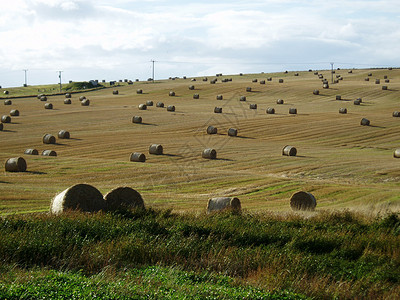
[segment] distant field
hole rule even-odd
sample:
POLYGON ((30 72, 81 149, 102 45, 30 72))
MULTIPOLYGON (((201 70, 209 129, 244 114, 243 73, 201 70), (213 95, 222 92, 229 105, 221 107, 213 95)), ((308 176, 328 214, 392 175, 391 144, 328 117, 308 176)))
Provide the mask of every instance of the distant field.
MULTIPOLYGON (((47 102, 53 103, 54 109, 45 110, 44 103, 33 97, 12 99, 12 106, 0 105, 0 115, 9 114, 11 109, 18 109, 21 115, 15 118, 0 131, 0 158, 3 163, 10 157, 23 156, 28 163, 28 172, 20 173, 2 172, 0 176, 0 214, 48 210, 51 197, 73 184, 82 183, 92 184, 104 193, 117 186, 130 186, 141 193, 147 206, 162 208, 171 208, 175 211, 204 211, 208 198, 222 195, 239 197, 245 210, 259 210, 290 211, 289 198, 295 191, 304 190, 312 193, 317 198, 317 210, 334 209, 350 209, 376 212, 389 210, 398 211, 400 207, 400 159, 393 158, 393 151, 400 146, 400 118, 392 118, 392 112, 400 109, 400 70, 374 69, 370 70, 337 70, 335 74, 344 77, 336 84, 331 84, 331 71, 319 71, 330 83, 330 89, 323 89, 321 80, 312 72, 287 73, 232 75, 217 77, 213 76, 204 82, 200 76, 192 83, 191 78, 159 81, 155 83, 141 82, 117 87, 119 94, 114 96, 111 88, 72 95, 72 105, 63 105, 64 95, 49 96, 47 102), (69 130, 72 139, 58 140, 56 145, 44 145, 41 137, 46 133, 57 136, 58 130, 69 130), (23 155, 26 148, 56 150, 58 157, 50 157, 23 155), (217 149, 217 160, 208 160, 201 158, 202 149, 210 147, 217 149), (147 158, 145 163, 129 162, 130 152, 144 152, 147 158), (149 145, 155 143, 164 146, 164 155, 158 156, 148 154, 149 145), (284 145, 296 146, 298 153, 296 157, 281 156, 284 145), (160 101, 176 107, 176 112, 167 112, 166 108, 158 108, 154 105, 160 101), (138 105, 151 99, 155 103, 145 111, 138 110, 138 105), (209 124, 218 127, 218 135, 206 135, 206 129, 209 124), (90 107, 81 106, 78 98, 83 95, 90 99, 90 107), (238 128, 238 137, 228 137, 227 130, 232 127, 238 128), (142 116, 144 124, 133 124, 131 120, 134 115, 142 116), (363 116, 371 121, 371 126, 359 126, 363 116), (266 107, 275 107, 276 115, 266 114, 266 107), (298 115, 288 114, 290 106, 297 108, 298 115), (222 114, 213 113, 215 106, 224 108, 222 114), (353 100, 362 97, 362 105, 354 105, 353 100), (348 114, 338 114, 340 107, 347 108, 348 114), (248 109, 250 103, 259 105, 257 110, 248 109), (285 100, 283 105, 275 104, 278 98, 285 100), (313 89, 319 89, 321 95, 313 95, 313 89), (193 99, 193 93, 199 93, 200 99, 193 99), (210 84, 210 79, 218 78, 216 84, 210 84), (232 78, 232 82, 220 82, 225 78, 232 78), (239 101, 240 96, 246 96, 248 101, 239 101), (223 100, 215 100, 218 94, 223 95, 223 100), (177 96, 167 96, 172 89, 177 96), (142 89, 144 94, 137 94, 136 89, 142 89), (391 82, 384 83, 385 74, 391 82), (272 81, 260 82, 272 76, 272 81), (189 90, 189 85, 195 85, 195 90, 189 90), (387 85, 389 90, 382 90, 382 85, 387 85), (246 87, 252 87, 252 92, 246 92, 246 87), (336 95, 340 95, 343 100, 336 100, 336 95), (371 73, 369 82, 364 80, 371 73), (374 84, 378 77, 381 84, 374 84)), ((33 86, 30 93, 36 93, 42 88, 33 86)), ((10 97, 20 92, 9 89, 10 97)))

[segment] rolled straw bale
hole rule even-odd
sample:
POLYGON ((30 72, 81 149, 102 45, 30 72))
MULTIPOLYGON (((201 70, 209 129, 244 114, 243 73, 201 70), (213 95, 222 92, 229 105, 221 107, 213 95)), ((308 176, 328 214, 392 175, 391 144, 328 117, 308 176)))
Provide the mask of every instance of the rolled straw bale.
POLYGON ((319 74, 318 77, 319 79, 323 79, 325 77, 321 74, 319 74))
POLYGON ((324 83, 323 86, 324 89, 328 89, 329 88, 329 84, 328 83, 324 83))
POLYGON ((279 79, 279 83, 283 83, 285 81, 283 79, 279 79))
POLYGON ((357 100, 361 103, 362 102, 362 98, 358 97, 360 98, 355 99, 357 100))
POLYGON ((52 156, 56 157, 57 155, 57 153, 55 151, 51 150, 44 150, 41 155, 44 156, 52 156))
POLYGON ((134 116, 132 119, 132 123, 142 123, 142 117, 140 116, 134 116))
POLYGON ((353 104, 356 105, 360 105, 361 103, 362 102, 358 99, 354 100, 353 104))
POLYGON ((26 149, 24 152, 24 154, 29 155, 38 155, 39 153, 37 149, 26 149))
POLYGON ((8 89, 7 91, 6 89, 3 93, 6 95, 10 94, 9 93, 8 89))
POLYGON ((271 107, 268 107, 266 111, 267 114, 275 114, 275 109, 271 107))
POLYGON ((299 73, 294 73, 294 76, 299 76, 299 73))
POLYGON ((143 90, 141 89, 137 89, 136 93, 138 94, 142 94, 143 92, 143 90))
POLYGON ((376 79, 375 82, 375 84, 380 84, 380 79, 376 79))
POLYGON ((394 111, 392 115, 394 117, 400 117, 400 112, 398 111, 394 111))
POLYGON ((255 78, 253 79, 252 80, 253 83, 257 83, 258 80, 255 78))
POLYGON ((0 131, 3 131, 4 126, 3 123, 0 122, 0 131))
POLYGON ((296 148, 292 146, 287 145, 283 148, 282 153, 282 155, 289 156, 296 156, 297 152, 297 149, 296 148))
POLYGON ((252 88, 250 87, 246 87, 246 92, 251 92, 252 90, 252 88))
POLYGON ((217 134, 217 128, 213 126, 209 125, 211 126, 208 126, 206 132, 207 130, 207 134, 217 134))
POLYGON ((400 148, 398 149, 396 149, 393 154, 394 157, 396 158, 400 158, 400 148))
POLYGON ((284 100, 282 99, 277 99, 276 103, 279 104, 283 104, 284 102, 284 100))
POLYGON ((217 79, 212 79, 214 80, 210 80, 210 84, 215 84, 217 81, 217 79))
POLYGON ((314 71, 314 75, 317 75, 320 74, 316 71, 315 73, 314 71))
POLYGON ((20 114, 19 110, 15 109, 10 111, 10 116, 19 116, 20 114))
POLYGON ((199 95, 200 94, 196 93, 193 95, 193 99, 199 99, 199 95))
POLYGON ((242 101, 246 101, 246 96, 240 96, 240 99, 238 100, 242 101))
POLYGON ((391 81, 389 79, 385 79, 385 83, 389 83, 391 81))
POLYGON ((4 123, 11 123, 11 117, 7 115, 3 115, 1 118, 1 122, 4 123))
POLYGON ((365 81, 369 81, 369 78, 367 77, 366 76, 365 81))
POLYGON ((58 133, 58 138, 63 139, 70 139, 70 135, 69 131, 64 130, 60 130, 58 133))
POLYGON ((170 91, 169 94, 169 96, 175 96, 175 92, 174 91, 170 91))
POLYGON ((139 104, 138 108, 140 109, 138 110, 147 110, 147 105, 145 104, 139 104))
POLYGON ((130 154, 130 161, 135 162, 144 162, 146 161, 146 157, 145 154, 137 152, 134 152, 130 154))
POLYGON ((158 155, 162 155, 163 153, 163 146, 159 144, 153 144, 149 146, 149 154, 158 155))
POLYGON ((90 104, 90 100, 88 99, 83 99, 85 100, 81 101, 81 106, 89 106, 90 104))
POLYGON ((370 121, 368 119, 364 118, 362 118, 362 121, 361 119, 360 125, 367 126, 369 126, 370 125, 370 121))
POLYGON ((192 78, 191 81, 194 82, 196 81, 196 78, 192 78))
POLYGON ((389 77, 386 75, 384 75, 384 79, 387 79, 389 77))
POLYGON ((190 85, 188 88, 190 89, 188 90, 194 90, 195 89, 194 85, 190 85))
POLYGON ((272 81, 272 77, 268 77, 267 80, 268 81, 272 81))
POLYGON ((208 200, 207 207, 207 211, 208 213, 218 211, 229 210, 240 211, 241 209, 241 204, 239 199, 235 197, 216 197, 208 200))
POLYGON ((317 89, 316 88, 313 92, 314 95, 319 95, 319 90, 317 89))
POLYGON ((139 192, 129 187, 119 187, 114 189, 107 193, 104 197, 105 205, 105 209, 108 211, 113 211, 121 209, 144 208, 144 202, 139 192))
POLYGON ((251 109, 257 109, 257 104, 250 104, 249 107, 251 109))
POLYGON ((386 86, 382 86, 382 90, 387 90, 389 88, 386 86))
POLYGON ((339 111, 340 114, 347 114, 347 108, 340 108, 339 111))
POLYGON ((27 168, 27 164, 24 158, 20 157, 16 157, 12 158, 9 158, 5 163, 5 171, 12 172, 25 172, 27 168))
POLYGON ((218 100, 223 100, 223 95, 217 95, 216 98, 218 100))
POLYGON ((66 189, 54 197, 51 202, 50 209, 50 213, 58 214, 64 212, 68 210, 78 210, 86 212, 94 212, 99 211, 105 208, 105 202, 103 196, 99 190, 92 186, 87 184, 77 184, 66 189))
POLYGON ((260 80, 260 84, 265 84, 266 83, 265 80, 260 80))
POLYGON ((204 78, 201 80, 206 81, 209 79, 207 77, 202 77, 204 78))
POLYGON ((71 99, 65 99, 64 102, 64 104, 71 104, 72 103, 71 99))
POLYGON ((341 97, 341 95, 336 95, 336 100, 342 100, 341 97))
POLYGON ((211 148, 206 148, 208 149, 204 149, 202 153, 202 158, 212 159, 216 159, 217 154, 216 150, 211 148))
POLYGON ((222 113, 222 107, 215 107, 214 109, 214 113, 222 113))
POLYGON ((352 72, 352 70, 350 70, 347 72, 351 74, 352 72))
POLYGON ((309 210, 311 211, 315 209, 316 205, 316 200, 314 196, 310 193, 302 191, 300 191, 295 193, 291 196, 290 203, 292 210, 301 210, 305 211, 309 210))
POLYGON ((66 93, 65 96, 65 98, 71 98, 71 94, 70 93, 66 93))
POLYGON ((47 101, 47 96, 41 96, 40 99, 40 101, 47 101))
POLYGON ((167 107, 167 111, 171 112, 175 112, 175 106, 173 105, 168 105, 167 107))
POLYGON ((80 96, 79 99, 81 101, 85 100, 87 98, 84 96, 80 96))
POLYGON ((54 144, 56 143, 56 139, 53 135, 49 134, 45 134, 43 137, 43 143, 46 144, 54 144))
POLYGON ((153 106, 153 101, 149 100, 147 102, 146 100, 146 105, 149 106, 153 106))
POLYGON ((163 108, 164 107, 164 103, 162 102, 157 102, 156 105, 156 107, 163 108))
POLYGON ((228 131, 228 136, 237 136, 238 132, 239 131, 235 128, 229 128, 228 131))
POLYGON ((13 102, 9 99, 8 99, 4 101, 4 105, 11 105, 12 103, 13 102))
POLYGON ((118 95, 119 93, 119 91, 117 90, 113 90, 112 94, 114 95, 118 95))
POLYGON ((53 109, 53 107, 52 103, 46 103, 44 107, 46 108, 44 109, 53 109))
POLYGON ((289 108, 289 114, 297 114, 297 109, 295 108, 289 108))

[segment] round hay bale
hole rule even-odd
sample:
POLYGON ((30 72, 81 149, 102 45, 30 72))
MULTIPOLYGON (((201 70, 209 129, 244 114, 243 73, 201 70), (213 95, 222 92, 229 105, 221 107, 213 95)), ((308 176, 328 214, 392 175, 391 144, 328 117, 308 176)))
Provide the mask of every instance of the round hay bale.
POLYGON ((214 79, 210 81, 210 84, 215 84, 217 81, 217 79, 214 79))
POLYGON ((271 107, 269 107, 266 109, 266 113, 269 114, 275 114, 275 109, 271 107))
POLYGON ((385 83, 389 83, 391 81, 389 79, 385 79, 385 83))
POLYGON ((246 92, 251 92, 252 90, 252 88, 250 87, 246 87, 246 92))
POLYGON ((393 157, 398 158, 400 158, 400 148, 398 149, 396 149, 393 154, 393 157))
POLYGON ((135 162, 144 162, 146 161, 146 157, 145 154, 137 152, 135 152, 130 154, 130 161, 135 162))
POLYGON ((156 107, 163 108, 164 108, 164 103, 162 102, 157 102, 156 107))
POLYGON ((194 82, 196 81, 196 78, 192 78, 191 81, 194 82))
POLYGON ((40 99, 40 101, 47 101, 47 96, 41 96, 40 99))
POLYGON ((175 106, 173 105, 168 105, 167 107, 167 111, 171 112, 175 112, 175 106))
POLYGON ((90 104, 90 100, 89 99, 85 99, 81 101, 81 106, 89 106, 90 104))
POLYGON ((24 158, 20 157, 16 157, 12 158, 9 158, 5 163, 5 171, 12 172, 25 172, 27 168, 27 164, 24 158))
POLYGON ((170 91, 169 94, 169 96, 175 96, 175 92, 174 91, 170 91))
POLYGON ((139 192, 129 187, 119 187, 114 189, 107 193, 104 197, 105 205, 105 209, 108 211, 113 211, 123 209, 144 208, 144 202, 139 192))
POLYGON ((358 97, 360 98, 355 99, 357 100, 361 103, 362 102, 362 98, 358 97))
POLYGON ((149 154, 158 155, 162 155, 163 153, 163 146, 159 144, 153 144, 149 146, 149 154))
POLYGON ((3 123, 0 122, 0 131, 3 131, 4 126, 3 123))
POLYGON ((279 79, 279 83, 283 83, 285 81, 283 79, 279 79))
POLYGON ((46 103, 44 107, 46 108, 44 109, 53 109, 53 107, 52 103, 46 103))
POLYGON ((315 209, 316 205, 316 200, 314 196, 310 193, 302 191, 298 192, 297 192, 292 195, 290 201, 290 205, 293 211, 294 210, 311 211, 315 209))
POLYGON ((238 130, 235 128, 229 128, 228 131, 228 136, 234 136, 236 137, 238 133, 238 130))
POLYGON ((246 96, 240 96, 240 99, 238 100, 242 101, 246 101, 246 96))
POLYGON ((209 213, 219 211, 229 210, 240 211, 241 209, 241 204, 239 199, 235 197, 216 197, 208 200, 207 207, 207 212, 209 213))
POLYGON ((71 98, 71 93, 66 93, 65 96, 65 98, 71 98))
POLYGON ((70 135, 69 131, 64 130, 60 130, 58 133, 58 138, 65 139, 70 139, 70 135))
POLYGON ((70 210, 77 210, 87 212, 96 212, 101 210, 105 208, 105 202, 103 196, 99 190, 92 186, 87 184, 77 184, 66 189, 54 197, 51 202, 50 209, 50 213, 58 214, 70 210))
POLYGON ((398 111, 394 111, 392 114, 393 117, 400 117, 400 112, 398 111))
POLYGON ((363 80, 368 81, 369 81, 369 78, 367 77, 363 80))
POLYGON ((257 83, 258 80, 255 78, 253 79, 252 80, 253 83, 257 83))
POLYGON ((360 123, 360 125, 365 126, 369 126, 370 125, 370 121, 368 119, 364 118, 363 117, 360 123))
POLYGON ((119 93, 119 91, 117 90, 113 90, 112 94, 114 95, 118 95, 119 93))
POLYGON ((214 113, 222 113, 222 107, 215 107, 214 109, 214 113))
POLYGON ((45 134, 43 137, 43 139, 42 139, 44 144, 54 144, 56 143, 56 139, 53 135, 49 134, 45 134))
POLYGON ((216 98, 216 100, 223 100, 223 95, 217 95, 216 98))
POLYGON ((297 109, 295 108, 289 108, 289 114, 297 114, 297 109))
POLYGON ((265 80, 260 80, 260 84, 265 84, 266 83, 265 80))
POLYGON ((353 104, 356 105, 360 105, 361 103, 362 102, 358 99, 354 100, 353 104))
POLYGON ((132 123, 139 123, 137 124, 142 123, 142 117, 140 116, 134 116, 132 119, 132 123))
POLYGON ((57 153, 55 151, 51 150, 45 150, 42 152, 42 156, 51 156, 56 157, 57 155, 57 153))
POLYGON ((39 153, 37 149, 26 149, 24 152, 24 154, 29 155, 39 155, 39 153))
POLYGON ((352 72, 352 70, 349 70, 348 73, 351 74, 352 72))
POLYGON ((389 77, 386 75, 384 75, 384 79, 387 79, 389 77))
POLYGON ((268 81, 272 81, 272 77, 268 77, 267 80, 268 81))
POLYGON ((143 90, 141 89, 137 89, 136 93, 139 94, 143 94, 143 90))
POLYGON ((257 104, 250 104, 249 107, 251 109, 257 109, 257 104))
POLYGON ((8 99, 4 101, 4 105, 12 105, 12 101, 9 99, 8 99))
POLYGON ((9 93, 8 89, 7 91, 6 89, 3 93, 6 95, 10 94, 9 93))
POLYGON ((328 89, 329 88, 329 84, 328 83, 324 83, 323 86, 324 89, 328 89))
POLYGON ((294 76, 299 76, 299 73, 294 73, 294 76))
POLYGON ((375 84, 380 84, 380 79, 376 79, 375 82, 375 84))
POLYGON ((341 95, 336 95, 336 100, 342 100, 341 97, 341 95))
POLYGON ((87 98, 84 96, 80 96, 79 99, 81 101, 85 100, 87 98))
POLYGON ((387 90, 389 88, 386 86, 382 86, 382 90, 387 90))
POLYGON ((275 102, 278 104, 283 104, 284 102, 284 100, 283 99, 279 99, 275 102))
POLYGON ((217 128, 213 126, 209 125, 211 126, 208 126, 206 131, 208 135, 209 134, 217 134, 217 128))
POLYGON ((287 156, 296 156, 297 152, 297 149, 296 148, 292 146, 287 145, 283 148, 282 153, 282 155, 287 156))
POLYGON ((71 99, 65 99, 64 102, 64 104, 71 104, 72 103, 71 99))
POLYGON ((3 115, 1 118, 1 122, 4 123, 11 123, 11 117, 7 115, 3 115))
POLYGON ((145 104, 141 104, 138 106, 139 110, 147 110, 147 105, 145 104))
POLYGON ((313 92, 314 95, 319 95, 319 90, 317 89, 316 88, 313 92))
POLYGON ((19 116, 20 114, 19 110, 15 109, 10 111, 10 116, 19 116))
POLYGON ((153 106, 153 101, 149 100, 147 102, 146 100, 146 105, 149 106, 153 106))
POLYGON ((211 159, 216 159, 217 155, 217 154, 216 150, 211 148, 206 148, 208 149, 204 149, 202 153, 202 158, 211 159))
POLYGON ((316 71, 315 73, 314 71, 314 75, 317 75, 320 74, 316 71))
POLYGON ((189 88, 189 90, 194 90, 195 89, 194 85, 190 85, 189 88))
POLYGON ((193 99, 199 99, 199 94, 197 93, 193 95, 193 99))
POLYGON ((339 111, 340 114, 347 114, 347 108, 340 108, 339 111))
POLYGON ((207 77, 203 77, 203 79, 202 80, 206 82, 207 80, 208 82, 208 78, 207 77))

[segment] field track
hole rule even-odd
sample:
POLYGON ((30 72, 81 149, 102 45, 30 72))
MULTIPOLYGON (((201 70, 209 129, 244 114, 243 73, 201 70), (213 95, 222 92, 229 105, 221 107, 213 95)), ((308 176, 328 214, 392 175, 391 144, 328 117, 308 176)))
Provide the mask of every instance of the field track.
POLYGON ((20 116, 12 118, 12 122, 4 124, 4 130, 0 132, 0 160, 4 162, 11 157, 23 156, 27 162, 29 171, 22 173, 10 173, 3 170, 0 174, 0 214, 20 212, 48 211, 51 197, 73 184, 82 183, 92 184, 104 193, 117 186, 129 186, 141 192, 147 206, 169 208, 179 211, 204 211, 209 197, 216 196, 236 196, 240 198, 243 209, 289 211, 289 198, 296 191, 303 190, 311 192, 317 198, 317 209, 351 209, 371 211, 400 210, 400 159, 393 158, 393 151, 400 146, 400 118, 391 117, 393 111, 400 111, 400 70, 374 69, 370 70, 336 70, 335 76, 340 74, 344 79, 335 84, 330 83, 330 71, 319 71, 329 80, 330 89, 323 89, 321 80, 312 72, 287 73, 257 74, 211 77, 205 82, 199 76, 194 83, 189 79, 164 80, 153 83, 141 82, 118 87, 119 95, 112 95, 112 88, 73 95, 71 105, 63 104, 64 96, 49 96, 47 101, 53 104, 54 110, 44 109, 44 102, 32 97, 12 99, 12 106, 0 104, 0 115, 8 115, 11 109, 19 109, 20 116), (42 137, 46 132, 57 136, 58 130, 69 130, 72 139, 58 139, 55 145, 42 144, 42 137), (56 150, 58 157, 23 155, 26 148, 56 150), (145 163, 129 162, 130 152, 144 152, 147 158, 145 163), (208 160, 200 157, 204 148, 217 149, 217 160, 208 160), (164 155, 155 156, 148 153, 149 144, 161 144, 164 148, 164 155), (296 146, 298 153, 295 157, 282 156, 282 148, 286 145, 296 146), (160 101, 166 105, 175 105, 177 111, 171 112, 154 105, 160 101), (138 105, 151 99, 155 104, 144 111, 138 110, 138 105), (218 135, 206 135, 207 125, 218 127, 218 135), (83 95, 90 99, 90 106, 81 106, 78 98, 83 95), (227 130, 232 127, 238 129, 238 137, 228 137, 227 130), (142 116, 144 124, 133 124, 131 118, 136 115, 142 116), (359 126, 363 116, 371 121, 371 126, 359 126), (266 107, 275 107, 275 115, 266 114, 266 107), (297 108, 298 115, 288 114, 290 106, 297 108), (222 114, 213 113, 215 106, 224 108, 222 114), (259 105, 257 110, 248 109, 251 102, 259 105), (347 108, 348 114, 338 114, 340 107, 347 108), (361 96, 362 105, 354 105, 353 101, 361 96), (275 104, 278 98, 284 99, 284 105, 275 104), (319 89, 321 95, 313 95, 313 89, 319 89), (369 81, 364 81, 368 73, 373 73, 369 81), (265 85, 258 82, 273 77, 265 85), (215 84, 209 84, 212 78, 219 78, 215 84), (199 93, 200 99, 193 99, 193 93, 199 93), (247 101, 239 101, 240 96, 247 96, 247 101), (223 100, 215 100, 218 94, 223 95, 223 100), (177 96, 167 96, 172 89, 177 96), (233 78, 228 82, 220 82, 224 78, 233 78), (384 75, 388 75, 389 83, 384 82, 384 75), (194 85, 196 90, 189 90, 188 85, 194 85), (375 84, 376 77, 380 79, 381 84, 375 84), (389 90, 382 90, 382 85, 387 85, 389 90), (246 87, 252 87, 252 92, 246 92, 246 87), (135 93, 140 87, 144 94, 135 93), (340 95, 343 100, 336 100, 336 95, 340 95))

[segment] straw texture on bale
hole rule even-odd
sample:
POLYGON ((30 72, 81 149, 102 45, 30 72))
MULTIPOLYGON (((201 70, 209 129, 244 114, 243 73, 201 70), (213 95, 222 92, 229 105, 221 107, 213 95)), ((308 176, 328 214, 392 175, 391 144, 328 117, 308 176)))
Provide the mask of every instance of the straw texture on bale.
POLYGON ((86 212, 96 212, 101 210, 105 208, 105 202, 103 196, 99 190, 92 186, 87 184, 77 184, 66 189, 54 197, 51 202, 50 209, 50 213, 58 214, 70 210, 78 210, 86 212))
POLYGON ((214 109, 214 113, 222 113, 222 107, 215 107, 214 109))
POLYGON ((65 99, 64 102, 64 104, 71 104, 72 103, 71 99, 65 99))
POLYGON ((237 136, 238 132, 238 130, 234 128, 229 128, 228 131, 228 136, 237 136))
POLYGON ((279 83, 283 83, 285 81, 283 79, 279 79, 279 83))
POLYGON ((53 109, 53 107, 52 103, 46 103, 45 105, 45 109, 53 109))
POLYGON ((207 207, 207 211, 208 213, 226 210, 231 210, 240 211, 241 209, 241 204, 239 199, 235 197, 216 197, 208 200, 207 207))
POLYGON ((283 148, 282 153, 282 155, 289 156, 296 156, 297 152, 297 149, 296 148, 292 146, 287 145, 283 148))
POLYGON ((60 130, 58 133, 58 138, 63 139, 70 139, 70 132, 65 130, 60 130))
POLYGON ((217 128, 213 126, 209 125, 211 126, 208 126, 206 132, 207 130, 207 134, 217 134, 217 128))
POLYGON ((149 100, 147 102, 146 100, 146 105, 149 106, 153 106, 153 101, 149 100))
POLYGON ((151 146, 150 144, 149 150, 149 154, 160 155, 164 154, 163 153, 163 146, 159 144, 152 144, 151 146))
POLYGON ((168 105, 167 107, 167 111, 172 112, 176 111, 175 110, 175 106, 173 105, 168 105))
POLYGON ((42 152, 42 156, 52 156, 56 157, 57 155, 57 153, 53 150, 45 150, 42 152))
POLYGON ((129 187, 119 187, 114 189, 107 193, 104 197, 105 205, 105 209, 108 211, 114 211, 122 209, 144 208, 144 202, 140 193, 133 189, 129 187))
POLYGON ((240 96, 240 99, 238 100, 242 101, 246 101, 246 96, 240 96))
POLYGON ((324 89, 328 89, 329 88, 329 84, 328 83, 324 83, 323 86, 324 89))
POLYGON ((134 116, 132 119, 132 123, 142 123, 142 117, 140 116, 134 116))
POLYGON ((206 148, 208 149, 204 149, 202 153, 202 158, 212 159, 216 159, 217 155, 217 154, 216 150, 211 148, 206 148))
POLYGON ((257 109, 257 104, 250 104, 249 107, 251 109, 257 109))
POLYGON ((291 196, 290 203, 292 210, 298 210, 307 211, 307 210, 311 211, 315 209, 316 205, 316 200, 314 196, 310 193, 302 191, 300 191, 295 193, 291 196))
POLYGON ((394 117, 400 117, 400 112, 398 111, 394 111, 392 115, 394 117))
POLYGON ((84 106, 89 106, 90 104, 90 100, 89 99, 85 99, 81 101, 81 105, 84 106))
POLYGON ((43 143, 46 144, 54 144, 56 143, 56 139, 53 135, 49 134, 45 134, 43 137, 43 143))
POLYGON ((143 92, 143 90, 141 89, 137 89, 136 93, 138 94, 142 94, 143 92))
POLYGON ((15 158, 10 158, 6 161, 5 166, 5 171, 12 172, 25 172, 27 168, 27 164, 24 158, 20 157, 13 157, 15 158))
POLYGON ((162 102, 157 102, 156 107, 163 108, 164 107, 164 103, 162 102))
POLYGON ((197 93, 193 95, 193 99, 199 99, 199 93, 198 95, 197 93))
POLYGON ((12 105, 12 101, 9 99, 8 99, 4 101, 4 105, 12 105))
POLYGON ((130 154, 130 161, 135 162, 144 162, 146 161, 146 157, 145 154, 137 152, 134 152, 130 154))
POLYGON ((38 155, 39 153, 37 149, 26 149, 24 152, 24 154, 29 155, 38 155))
POLYGON ((218 100, 223 100, 223 95, 217 95, 216 98, 218 100))
POLYGON ((119 93, 119 91, 117 90, 113 90, 112 94, 114 95, 118 95, 119 93))
POLYGON ((394 157, 396 158, 400 158, 400 148, 398 149, 396 149, 393 154, 394 157))
POLYGON ((139 104, 138 108, 140 109, 138 110, 147 110, 147 105, 145 104, 139 104))
POLYGON ((339 111, 340 114, 347 114, 347 108, 340 108, 339 111))
POLYGON ((175 96, 175 92, 174 91, 170 91, 169 94, 169 96, 175 96))
POLYGON ((87 98, 84 96, 80 96, 79 99, 81 101, 85 100, 87 98))
POLYGON ((65 96, 65 98, 71 98, 71 94, 70 93, 66 93, 65 96))
POLYGON ((279 99, 275 102, 278 104, 283 104, 284 102, 284 100, 283 99, 279 99))
POLYGON ((252 88, 250 87, 246 87, 246 92, 251 92, 252 90, 252 88))
POLYGON ((266 111, 267 114, 275 114, 275 109, 270 107, 268 107, 266 111))
POLYGON ((297 109, 295 108, 289 108, 289 114, 297 114, 297 109))
POLYGON ((314 95, 319 95, 319 90, 315 89, 313 92, 314 95))
POLYGON ((15 109, 10 111, 10 116, 19 116, 20 114, 19 110, 15 109))
POLYGON ((361 119, 360 125, 367 126, 369 126, 370 125, 370 121, 368 119, 364 118, 362 118, 362 121, 361 119))
POLYGON ((7 115, 3 115, 1 118, 1 122, 4 123, 11 123, 11 117, 7 115))

